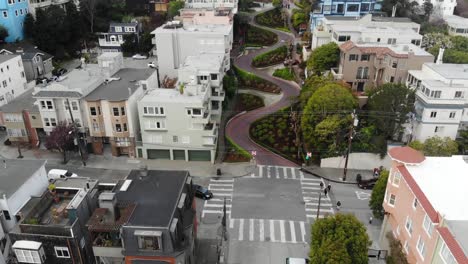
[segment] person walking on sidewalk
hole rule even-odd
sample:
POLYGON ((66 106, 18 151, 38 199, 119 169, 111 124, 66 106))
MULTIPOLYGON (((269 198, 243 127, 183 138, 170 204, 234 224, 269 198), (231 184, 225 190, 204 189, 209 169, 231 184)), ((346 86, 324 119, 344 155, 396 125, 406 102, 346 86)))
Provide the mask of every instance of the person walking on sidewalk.
POLYGON ((331 184, 328 184, 327 188, 329 193, 331 190, 331 184))
POLYGON ((328 188, 325 188, 324 191, 324 195, 327 196, 328 190, 327 192, 328 188))

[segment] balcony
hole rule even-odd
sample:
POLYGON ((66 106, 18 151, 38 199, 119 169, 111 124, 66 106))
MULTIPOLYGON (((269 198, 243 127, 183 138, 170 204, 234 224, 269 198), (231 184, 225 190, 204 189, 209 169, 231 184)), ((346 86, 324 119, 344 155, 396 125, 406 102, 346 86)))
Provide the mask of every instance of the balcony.
POLYGON ((211 113, 205 112, 204 111, 203 116, 192 116, 192 122, 196 124, 208 124, 210 119, 211 113))
POLYGON ((93 242, 93 251, 95 256, 102 257, 112 257, 123 258, 122 249, 122 244, 120 239, 105 239, 101 234, 97 236, 97 237, 93 242))
POLYGON ((225 92, 212 92, 212 94, 211 99, 215 101, 224 101, 225 96, 225 92))
POLYGON ((121 42, 117 40, 113 41, 112 40, 108 40, 101 38, 99 38, 99 46, 104 47, 117 47, 115 46, 119 47, 121 44, 121 42))
POLYGON ((334 80, 341 80, 343 78, 343 74, 341 73, 339 73, 339 68, 331 68, 331 72, 334 78, 334 80))
POLYGON ((465 104, 465 99, 463 98, 438 98, 430 97, 425 94, 420 90, 417 90, 416 95, 419 98, 423 101, 429 104, 434 104, 453 105, 457 105, 461 106, 465 104))

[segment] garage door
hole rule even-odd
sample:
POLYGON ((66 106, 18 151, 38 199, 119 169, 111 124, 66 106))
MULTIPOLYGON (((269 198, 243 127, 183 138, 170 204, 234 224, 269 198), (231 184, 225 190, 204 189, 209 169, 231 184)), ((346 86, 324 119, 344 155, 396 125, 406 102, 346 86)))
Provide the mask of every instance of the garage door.
POLYGON ((200 150, 189 150, 188 152, 189 160, 192 161, 211 161, 211 153, 210 151, 200 150))
POLYGON ((148 159, 170 159, 170 151, 168 150, 160 150, 148 149, 147 151, 147 155, 148 159))
POLYGON ((173 150, 173 156, 174 160, 185 160, 185 150, 173 150))

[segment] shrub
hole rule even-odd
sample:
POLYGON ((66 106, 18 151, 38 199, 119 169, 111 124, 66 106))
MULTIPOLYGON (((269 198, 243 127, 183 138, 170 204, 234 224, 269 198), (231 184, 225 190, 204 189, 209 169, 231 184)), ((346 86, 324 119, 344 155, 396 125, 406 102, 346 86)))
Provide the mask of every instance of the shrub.
POLYGON ((277 8, 268 11, 260 14, 255 17, 255 21, 260 25, 274 28, 281 28, 285 26, 285 22, 283 18, 283 16, 281 12, 281 9, 277 8))
POLYGON ((258 27, 254 27, 249 25, 247 28, 247 31, 245 43, 246 46, 251 46, 255 47, 268 46, 275 44, 278 40, 278 36, 274 33, 264 29, 258 27))
POLYGON ((276 69, 273 74, 273 76, 283 79, 288 80, 294 80, 295 78, 294 73, 287 68, 284 68, 280 69, 276 69))
POLYGON ((279 94, 281 90, 278 86, 253 74, 243 70, 236 67, 234 67, 234 71, 235 70, 238 77, 238 81, 240 86, 244 88, 258 90, 271 93, 279 94))
POLYGON ((287 55, 287 48, 286 46, 282 46, 275 49, 259 55, 253 58, 252 65, 255 67, 264 67, 274 65, 281 63, 286 59, 287 55))

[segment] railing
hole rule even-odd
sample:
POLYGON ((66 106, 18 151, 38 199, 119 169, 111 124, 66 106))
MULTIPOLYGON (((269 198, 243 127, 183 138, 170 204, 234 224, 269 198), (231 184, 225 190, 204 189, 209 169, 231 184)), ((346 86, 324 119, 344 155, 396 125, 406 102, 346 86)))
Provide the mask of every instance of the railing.
POLYGON ((343 78, 343 74, 339 73, 339 69, 337 68, 331 68, 331 72, 334 78, 334 80, 341 80, 343 78))

